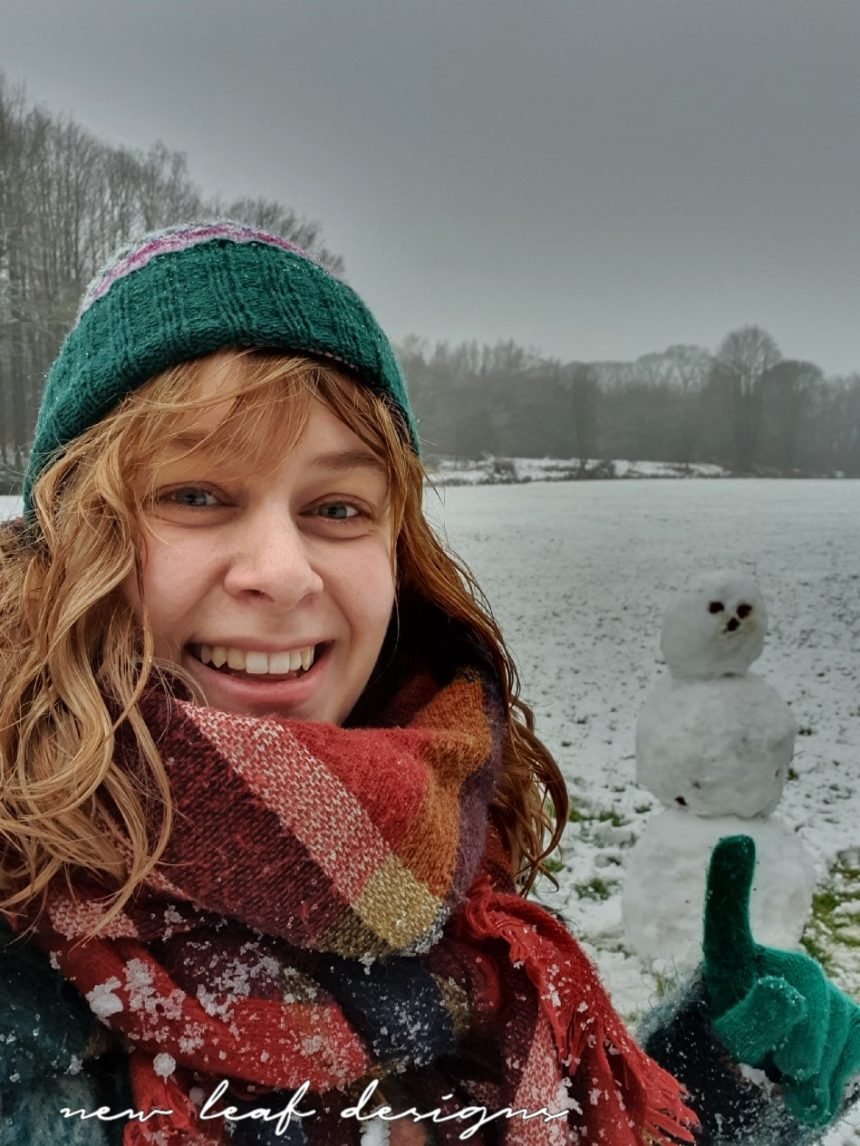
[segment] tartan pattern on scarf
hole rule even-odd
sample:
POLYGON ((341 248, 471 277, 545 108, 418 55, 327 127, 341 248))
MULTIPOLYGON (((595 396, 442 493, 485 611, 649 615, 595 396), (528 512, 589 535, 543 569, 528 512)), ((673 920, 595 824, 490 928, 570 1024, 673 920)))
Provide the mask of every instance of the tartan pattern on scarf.
MULTIPOLYGON (((353 728, 220 713, 150 689, 140 705, 169 773, 176 812, 170 843, 155 875, 95 938, 85 938, 103 911, 104 889, 81 875, 72 892, 58 881, 36 931, 37 942, 130 1050, 130 1076, 137 1111, 173 1111, 126 1124, 123 1146, 223 1146, 230 1143, 344 1146, 359 1142, 359 1121, 341 1115, 372 1081, 380 1086, 371 1104, 424 1113, 428 1142, 454 1144, 467 1126, 463 1108, 558 1113, 556 1118, 497 1117, 470 1138, 487 1146, 557 1146, 594 1140, 612 1146, 691 1140, 695 1117, 684 1107, 680 1086, 633 1043, 576 941, 552 915, 514 894, 509 862, 488 822, 488 808, 502 756, 503 712, 494 673, 465 641, 468 652, 447 676, 416 670, 387 704, 377 726, 353 728), (214 1110, 282 1110, 291 1093, 308 1084, 301 1108, 317 1113, 284 1129, 250 1114, 227 1131, 223 1118, 201 1118, 201 1104, 223 1079, 229 1088, 214 1110)), ((136 764, 130 740, 120 732, 118 750, 126 768, 136 764)))

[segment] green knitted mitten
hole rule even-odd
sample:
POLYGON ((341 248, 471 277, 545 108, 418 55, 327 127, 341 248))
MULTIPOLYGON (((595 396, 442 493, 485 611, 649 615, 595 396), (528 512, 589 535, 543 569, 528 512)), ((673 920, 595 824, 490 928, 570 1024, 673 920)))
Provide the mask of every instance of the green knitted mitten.
POLYGON ((786 1108, 803 1125, 820 1126, 830 1122, 841 1108, 846 1081, 860 1071, 860 1008, 828 981, 820 965, 806 954, 764 947, 754 942, 749 925, 749 901, 755 865, 755 842, 745 835, 722 838, 712 853, 705 900, 703 978, 716 1033, 737 1062, 763 1068, 783 1086, 786 1108))

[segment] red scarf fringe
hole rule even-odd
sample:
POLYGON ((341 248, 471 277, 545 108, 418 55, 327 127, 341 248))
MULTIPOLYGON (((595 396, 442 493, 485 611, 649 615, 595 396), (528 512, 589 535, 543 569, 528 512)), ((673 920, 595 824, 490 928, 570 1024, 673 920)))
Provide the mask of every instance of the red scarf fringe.
POLYGON ((516 895, 496 891, 486 874, 475 882, 459 919, 457 938, 482 944, 489 940, 501 940, 507 945, 513 966, 521 965, 538 996, 542 1014, 551 1031, 555 1048, 565 1073, 587 1094, 587 1101, 579 1103, 589 1138, 609 1146, 638 1146, 643 1142, 695 1142, 693 1130, 699 1124, 696 1115, 685 1105, 682 1085, 639 1048, 619 1017, 587 956, 564 926, 543 908, 516 895))

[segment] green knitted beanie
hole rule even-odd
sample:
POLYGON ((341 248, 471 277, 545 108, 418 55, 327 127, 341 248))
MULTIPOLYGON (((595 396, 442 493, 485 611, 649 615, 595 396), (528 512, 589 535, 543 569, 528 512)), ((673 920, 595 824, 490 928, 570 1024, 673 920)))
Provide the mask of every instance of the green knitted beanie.
POLYGON ((88 288, 76 320, 47 378, 24 484, 24 512, 32 517, 32 489, 39 477, 74 439, 109 413, 126 395, 166 368, 228 347, 253 347, 296 352, 335 360, 351 369, 358 380, 385 396, 402 415, 412 444, 419 453, 418 433, 404 383, 389 340, 355 292, 290 241, 234 222, 188 224, 153 233, 117 254, 88 288))

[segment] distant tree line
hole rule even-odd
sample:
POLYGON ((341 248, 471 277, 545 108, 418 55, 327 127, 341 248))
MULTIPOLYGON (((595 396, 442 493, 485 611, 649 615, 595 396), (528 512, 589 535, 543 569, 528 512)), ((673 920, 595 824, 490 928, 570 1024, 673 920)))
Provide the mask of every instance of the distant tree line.
MULTIPOLYGON (((478 458, 484 455, 640 459, 681 463, 717 461, 739 472, 843 473, 860 477, 860 375, 825 379, 816 364, 783 358, 771 336, 751 325, 730 333, 714 353, 684 344, 630 362, 562 363, 508 341, 493 346, 429 344, 414 335, 399 348, 428 454, 478 458)), ((323 246, 320 229, 275 200, 245 199, 229 202, 203 197, 189 176, 185 156, 158 143, 146 151, 107 145, 71 119, 29 104, 22 89, 9 87, 0 72, 0 493, 16 489, 25 464, 44 377, 72 320, 83 289, 111 253, 130 238, 157 227, 192 217, 228 216, 289 237, 339 273, 343 262, 323 246)))
POLYGON ((58 116, 29 103, 22 88, 9 86, 0 72, 0 491, 13 485, 24 464, 44 377, 71 323, 84 288, 108 258, 122 244, 144 232, 185 219, 224 216, 267 229, 295 241, 337 272, 342 269, 341 259, 325 249, 318 224, 299 219, 292 210, 277 201, 262 199, 221 200, 204 198, 189 177, 185 156, 158 143, 146 151, 107 145, 70 118, 58 116))
POLYGON ((562 363, 508 341, 489 346, 471 342, 452 347, 443 342, 431 347, 418 336, 409 337, 399 348, 429 456, 546 456, 564 458, 649 460, 679 463, 717 462, 740 474, 843 474, 860 477, 860 374, 827 379, 814 363, 783 358, 773 338, 757 326, 747 326, 729 333, 713 354, 697 346, 677 345, 630 362, 562 363))

